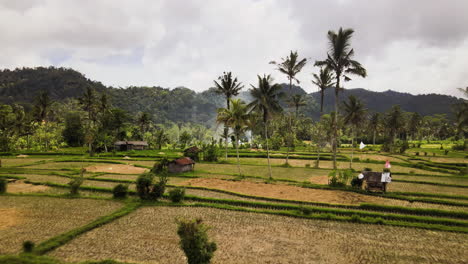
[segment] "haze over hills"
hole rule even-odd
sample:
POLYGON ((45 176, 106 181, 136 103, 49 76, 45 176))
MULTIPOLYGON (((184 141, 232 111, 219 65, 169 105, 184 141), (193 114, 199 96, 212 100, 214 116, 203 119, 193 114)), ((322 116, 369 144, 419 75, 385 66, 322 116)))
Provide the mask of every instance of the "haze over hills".
MULTIPOLYGON (((99 82, 89 80, 82 74, 72 69, 48 67, 49 68, 39 67, 34 69, 28 68, 0 71, 0 102, 10 104, 15 103, 20 104, 28 108, 33 103, 35 98, 40 91, 47 91, 52 99, 56 101, 62 101, 68 98, 80 98, 88 86, 94 87, 98 92, 107 92, 114 106, 122 108, 133 115, 144 111, 150 113, 154 122, 194 122, 207 124, 213 122, 217 108, 226 105, 223 96, 216 94, 212 88, 199 93, 184 87, 179 87, 172 89, 157 87, 129 87, 125 89, 108 87, 99 82)), ((445 114, 452 116, 452 105, 463 100, 452 96, 436 94, 416 95, 391 91, 377 92, 360 88, 356 89, 345 89, 340 95, 340 101, 345 100, 349 95, 353 95, 361 99, 370 111, 384 112, 394 105, 400 105, 404 111, 417 112, 423 115, 445 114)), ((320 93, 316 92, 308 94, 299 86, 294 86, 292 93, 305 95, 307 104, 302 110, 305 115, 317 119, 319 115, 320 93)), ((334 99, 333 89, 328 89, 325 94, 324 109, 327 114, 333 109, 334 99)), ((242 91, 238 97, 249 102, 250 96, 248 91, 242 91)), ((284 94, 289 94, 288 86, 283 83, 284 94)))

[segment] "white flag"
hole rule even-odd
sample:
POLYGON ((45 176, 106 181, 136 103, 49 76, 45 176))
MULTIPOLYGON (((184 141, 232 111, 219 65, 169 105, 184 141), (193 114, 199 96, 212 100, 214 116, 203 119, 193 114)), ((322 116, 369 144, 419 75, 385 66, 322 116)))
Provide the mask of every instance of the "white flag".
POLYGON ((361 141, 359 148, 362 149, 366 147, 366 145, 361 141))

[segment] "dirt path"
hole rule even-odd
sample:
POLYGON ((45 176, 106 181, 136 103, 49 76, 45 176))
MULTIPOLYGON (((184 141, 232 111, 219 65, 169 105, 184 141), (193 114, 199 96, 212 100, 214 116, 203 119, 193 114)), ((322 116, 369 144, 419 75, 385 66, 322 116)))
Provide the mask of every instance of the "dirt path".
POLYGON ((385 204, 388 199, 377 197, 373 197, 350 192, 331 190, 312 189, 278 184, 270 184, 256 183, 244 181, 228 181, 216 179, 211 179, 197 178, 181 183, 181 185, 185 185, 211 188, 225 190, 249 195, 258 196, 291 200, 308 201, 329 203, 348 204, 373 203, 378 203, 385 204))
POLYGON ((133 165, 114 164, 110 164, 108 165, 104 165, 85 167, 86 171, 91 172, 105 172, 112 173, 131 174, 139 174, 143 173, 147 171, 147 169, 133 166, 133 165))

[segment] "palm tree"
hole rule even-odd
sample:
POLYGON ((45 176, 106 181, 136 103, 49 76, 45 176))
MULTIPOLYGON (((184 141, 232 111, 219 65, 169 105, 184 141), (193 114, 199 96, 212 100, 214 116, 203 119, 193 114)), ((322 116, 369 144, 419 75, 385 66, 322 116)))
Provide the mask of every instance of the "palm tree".
MULTIPOLYGON (((219 94, 223 94, 226 99, 226 109, 230 110, 230 101, 233 96, 237 96, 243 87, 242 83, 238 81, 237 77, 233 78, 231 72, 223 72, 223 75, 218 77, 218 83, 215 79, 214 82, 216 88, 215 92, 219 94)), ((228 137, 229 129, 226 125, 224 129, 225 145, 225 157, 227 160, 228 154, 228 137)))
MULTIPOLYGON (((335 76, 335 112, 337 113, 334 118, 338 118, 338 99, 340 89, 341 89, 340 85, 341 77, 346 81, 352 80, 348 75, 355 75, 363 77, 367 77, 367 72, 358 61, 352 59, 354 55, 354 51, 351 47, 350 43, 354 30, 352 29, 344 29, 340 28, 338 32, 328 31, 328 38, 330 47, 327 53, 327 59, 315 62, 315 66, 325 66, 334 72, 335 76)), ((333 150, 333 166, 336 170, 336 158, 338 135, 338 130, 337 126, 333 134, 334 138, 332 146, 333 150)), ((337 120, 334 121, 337 125, 337 120)))
POLYGON ((249 108, 242 100, 238 99, 230 99, 231 109, 223 108, 219 108, 217 115, 217 122, 222 123, 229 127, 233 130, 233 134, 235 139, 235 143, 237 158, 238 167, 239 175, 241 176, 240 164, 238 148, 239 142, 240 137, 247 128, 248 121, 250 117, 249 108))
POLYGON ((296 119, 297 119, 299 111, 299 108, 306 105, 306 100, 305 102, 304 96, 303 96, 299 94, 295 94, 297 95, 293 95, 290 99, 290 103, 295 109, 295 115, 296 119))
POLYGON ((39 93, 39 94, 36 98, 36 102, 34 106, 35 114, 37 121, 47 121, 48 118, 52 111, 51 108, 53 104, 53 102, 50 98, 47 91, 43 91, 39 93))
POLYGON ((356 130, 359 124, 363 124, 364 123, 366 111, 367 111, 362 103, 359 99, 352 95, 351 95, 348 102, 344 101, 344 110, 345 114, 344 119, 344 123, 350 125, 351 129, 352 141, 352 151, 350 163, 350 168, 352 168, 352 164, 354 151, 354 142, 356 130))
POLYGON ((94 122, 96 121, 96 111, 98 106, 97 105, 97 100, 94 89, 89 86, 88 85, 85 92, 81 98, 79 98, 79 102, 82 106, 84 111, 88 112, 88 120, 94 122))
POLYGON ((328 67, 322 67, 321 66, 319 75, 313 73, 314 80, 312 80, 312 83, 319 87, 321 95, 321 100, 320 115, 324 114, 323 113, 323 109, 324 93, 326 89, 334 85, 333 78, 334 78, 333 73, 328 67))
MULTIPOLYGON (((298 85, 300 82, 295 76, 299 73, 306 64, 307 60, 306 58, 299 60, 297 51, 290 51, 290 55, 285 58, 281 58, 282 62, 278 63, 274 61, 272 61, 269 63, 278 66, 277 70, 286 75, 289 81, 289 96, 291 99, 292 87, 292 82, 295 81, 298 85)), ((288 163, 290 148, 289 139, 287 148, 286 165, 288 163)), ((288 129, 290 134, 294 133, 292 132, 292 119, 290 116, 289 121, 289 125, 288 129)))
POLYGON ((376 113, 378 112, 371 114, 369 121, 369 128, 373 133, 373 145, 375 145, 376 134, 379 129, 380 121, 381 121, 381 117, 380 113, 376 113))
POLYGON ((272 173, 271 169, 269 148, 268 135, 268 122, 272 115, 282 111, 282 108, 278 99, 282 96, 281 87, 279 84, 272 84, 273 80, 270 75, 265 75, 262 77, 258 75, 258 87, 251 86, 250 93, 253 99, 249 106, 253 112, 254 111, 261 113, 264 127, 264 133, 266 144, 268 165, 269 171, 269 178, 272 179, 272 173))

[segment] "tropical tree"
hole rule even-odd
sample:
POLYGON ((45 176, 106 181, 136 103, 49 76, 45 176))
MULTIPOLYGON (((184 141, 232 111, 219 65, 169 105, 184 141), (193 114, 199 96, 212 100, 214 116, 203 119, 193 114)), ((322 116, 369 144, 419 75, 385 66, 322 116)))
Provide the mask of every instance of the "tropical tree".
POLYGON ((290 105, 292 105, 295 109, 295 115, 296 119, 298 116, 300 106, 301 107, 306 105, 306 100, 305 102, 304 96, 303 96, 299 94, 295 94, 297 95, 293 95, 290 99, 290 105))
POLYGON ((379 130, 380 123, 381 119, 381 114, 376 112, 371 115, 369 121, 369 130, 371 130, 373 134, 373 145, 375 145, 375 143, 376 135, 379 130))
POLYGON ((42 90, 36 98, 34 107, 34 111, 36 119, 36 120, 41 122, 44 121, 48 121, 48 117, 49 117, 52 111, 52 106, 54 102, 49 98, 48 92, 42 90))
POLYGON ((239 175, 243 175, 241 173, 239 155, 239 150, 238 152, 240 138, 243 133, 247 129, 248 121, 250 117, 249 109, 248 105, 243 102, 242 100, 238 99, 231 99, 230 102, 231 106, 230 109, 224 108, 219 108, 217 115, 217 122, 222 123, 233 130, 233 135, 234 135, 238 167, 239 175))
POLYGON ((259 112, 262 116, 262 119, 264 127, 264 135, 266 143, 268 165, 269 171, 269 178, 272 179, 272 174, 270 160, 269 145, 268 126, 268 122, 271 118, 273 114, 283 111, 278 98, 282 97, 281 86, 278 84, 272 84, 273 80, 270 75, 263 75, 263 78, 258 74, 258 87, 251 85, 250 93, 253 99, 253 101, 249 104, 249 108, 253 111, 259 112))
POLYGON ((401 131, 404 126, 404 121, 403 114, 401 110, 400 106, 397 105, 392 107, 390 111, 388 112, 385 120, 385 124, 388 132, 388 139, 390 144, 393 145, 394 142, 396 137, 401 131))
MULTIPOLYGON (((218 81, 214 80, 214 82, 216 89, 215 91, 216 93, 224 95, 226 100, 226 109, 230 110, 230 100, 235 96, 237 96, 243 87, 242 83, 238 81, 237 77, 233 78, 232 73, 230 72, 223 72, 223 75, 218 77, 218 81)), ((224 130, 225 146, 225 157, 227 160, 228 152, 228 137, 229 129, 226 125, 224 130)))
POLYGON ((322 149, 326 146, 327 142, 330 138, 331 120, 331 116, 329 115, 322 115, 319 122, 317 122, 312 126, 311 131, 311 142, 315 142, 317 154, 317 159, 315 164, 315 168, 319 168, 320 154, 322 149))
MULTIPOLYGON (((367 73, 364 67, 357 61, 353 60, 354 54, 354 49, 351 48, 351 40, 354 30, 352 29, 344 29, 340 28, 338 32, 332 31, 328 31, 329 50, 327 53, 327 58, 322 61, 316 61, 315 66, 323 66, 328 68, 334 72, 335 78, 335 103, 334 105, 336 114, 334 118, 338 118, 338 103, 341 78, 345 81, 351 80, 350 75, 355 75, 363 77, 367 77, 367 73)), ((337 127, 333 134, 334 137, 332 145, 333 153, 333 166, 336 170, 336 158, 338 135, 338 127, 337 127)), ((335 121, 336 125, 338 123, 336 119, 335 121)))
MULTIPOLYGON (((454 108, 455 112, 456 121, 456 125, 457 135, 462 137, 463 138, 465 137, 466 129, 468 126, 468 100, 464 99, 461 103, 456 104, 454 108)), ((468 97, 468 87, 464 88, 466 89, 460 88, 458 88, 464 95, 467 99, 468 97)), ((465 140, 465 145, 467 144, 465 140)))
POLYGON ((411 114, 408 125, 408 132, 410 133, 411 139, 415 139, 421 125, 422 119, 422 117, 416 112, 415 112, 411 114))
POLYGON ((91 156, 93 153, 93 148, 92 146, 96 139, 98 130, 95 126, 97 119, 97 111, 98 107, 97 98, 95 92, 93 88, 87 85, 86 91, 80 99, 79 97, 79 102, 82 107, 84 111, 86 111, 88 115, 87 120, 87 126, 85 130, 86 131, 85 140, 88 145, 89 153, 91 156))
POLYGON ((150 117, 148 113, 146 112, 142 112, 138 118, 137 122, 139 127, 141 131, 141 134, 144 135, 148 129, 150 124, 150 117))
POLYGON ((354 140, 356 136, 356 131, 359 125, 364 123, 366 117, 365 115, 367 110, 364 107, 363 103, 359 99, 352 95, 350 95, 347 102, 343 102, 344 106, 344 123, 350 125, 351 131, 352 142, 351 144, 352 150, 350 162, 350 168, 352 168, 352 164, 354 151, 354 140))
MULTIPOLYGON (((307 63, 307 58, 301 59, 300 60, 297 52, 290 51, 290 55, 285 58, 281 58, 281 62, 272 61, 269 63, 277 66, 277 70, 282 73, 286 75, 289 81, 289 98, 293 97, 292 96, 292 84, 294 80, 298 84, 301 82, 295 77, 302 69, 307 63)), ((287 147, 286 164, 288 164, 289 155, 291 143, 288 139, 287 147)), ((288 128, 290 136, 293 132, 292 129, 292 115, 289 118, 289 126, 288 128)))
POLYGON ((313 74, 314 80, 312 80, 313 85, 314 84, 320 89, 321 97, 320 114, 322 115, 323 114, 323 110, 324 94, 326 89, 333 86, 335 83, 333 82, 334 78, 333 73, 330 69, 329 67, 321 67, 318 75, 314 73, 313 74))

